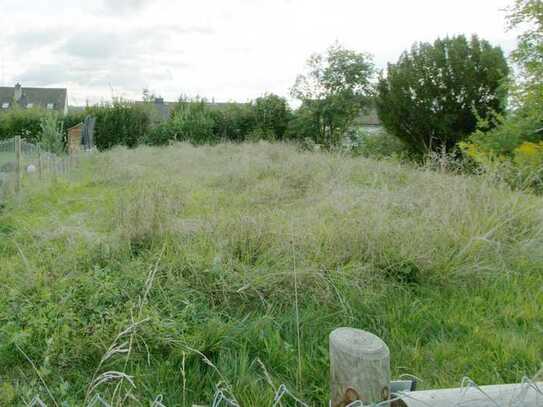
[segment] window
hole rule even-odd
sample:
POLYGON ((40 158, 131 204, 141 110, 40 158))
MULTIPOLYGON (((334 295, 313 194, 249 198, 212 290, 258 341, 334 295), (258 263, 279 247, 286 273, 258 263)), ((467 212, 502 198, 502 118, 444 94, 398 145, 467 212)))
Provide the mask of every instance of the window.
POLYGON ((48 102, 47 107, 48 110, 52 110, 54 108, 54 104, 53 103, 49 103, 48 102))
POLYGON ((10 104, 8 103, 10 102, 5 102, 2 104, 2 108, 4 109, 8 109, 10 104))
POLYGON ((27 108, 32 108, 33 107, 33 103, 28 103, 27 106, 27 108))

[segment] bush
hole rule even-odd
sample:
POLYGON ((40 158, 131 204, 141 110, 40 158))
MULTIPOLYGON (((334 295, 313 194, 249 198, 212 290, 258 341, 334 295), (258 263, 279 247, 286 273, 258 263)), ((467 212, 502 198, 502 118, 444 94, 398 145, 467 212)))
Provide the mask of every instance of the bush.
POLYGON ((44 110, 36 108, 30 109, 15 108, 6 112, 0 113, 0 139, 7 139, 19 135, 31 142, 35 142, 39 140, 41 132, 41 122, 46 113, 44 110))
POLYGON ((88 109, 89 113, 96 118, 95 133, 95 139, 96 147, 101 150, 110 148, 116 145, 125 145, 132 148, 145 139, 150 129, 150 118, 144 106, 133 103, 117 101, 112 104, 105 104, 88 109))
POLYGON ((286 133, 288 139, 297 140, 303 140, 309 138, 315 143, 320 133, 318 114, 305 103, 303 103, 292 115, 291 120, 289 121, 286 133))
POLYGON ((513 53, 513 58, 523 79, 510 87, 514 109, 506 115, 498 114, 479 122, 479 129, 469 138, 469 142, 461 144, 464 154, 476 164, 476 168, 508 182, 512 187, 520 189, 530 189, 537 192, 543 192, 542 170, 543 166, 543 82, 540 77, 543 72, 543 9, 539 1, 525 0, 517 0, 511 10, 509 21, 512 27, 519 27, 525 30, 518 38, 518 48, 513 53))
POLYGON ((255 134, 259 136, 259 138, 267 140, 284 140, 291 116, 291 112, 286 99, 273 94, 268 94, 264 96, 257 98, 254 104, 255 118, 255 123, 256 127, 253 132, 255 134))
POLYGON ((532 142, 524 142, 507 154, 500 154, 495 151, 474 143, 460 143, 460 146, 466 158, 475 164, 476 169, 490 175, 494 178, 507 183, 514 189, 525 190, 529 190, 538 193, 543 193, 543 142, 534 143, 532 142))
POLYGON ((40 125, 41 129, 40 142, 44 149, 52 153, 59 154, 64 153, 65 145, 64 128, 62 120, 59 120, 56 113, 51 113, 43 117, 40 125))
POLYGON ((384 131, 372 132, 364 132, 363 130, 357 135, 358 139, 354 141, 353 150, 353 154, 371 158, 381 159, 387 157, 394 157, 401 158, 407 155, 408 153, 406 145, 397 138, 384 131))
POLYGON ((248 140, 284 140, 287 136, 287 129, 292 115, 285 99, 275 95, 270 94, 259 98, 249 104, 231 103, 219 104, 209 103, 204 99, 197 98, 193 100, 182 97, 172 110, 171 116, 167 122, 160 122, 153 118, 152 109, 142 109, 147 115, 150 123, 149 128, 141 140, 150 145, 165 145, 172 141, 188 141, 194 144, 214 143, 224 141, 242 142, 248 140))
MULTIPOLYGON (((202 144, 216 142, 217 138, 214 135, 213 129, 215 124, 214 119, 205 100, 197 99, 193 101, 185 99, 180 99, 172 112, 170 135, 179 141, 188 141, 195 144, 202 144)), ((163 132, 163 137, 167 134, 163 132)))
POLYGON ((145 138, 145 143, 149 145, 167 145, 172 141, 176 140, 176 134, 173 127, 169 121, 159 124, 148 132, 145 138))
POLYGON ((245 141, 248 137, 248 135, 254 131, 257 126, 256 123, 256 117, 253 105, 248 103, 246 104, 230 103, 223 107, 214 109, 212 112, 214 119, 214 129, 213 131, 217 139, 221 140, 239 142, 245 141))
POLYGON ((386 77, 381 78, 378 85, 377 107, 380 118, 388 131, 405 142, 411 149, 420 154, 441 149, 443 145, 449 150, 476 130, 478 118, 487 119, 493 112, 498 114, 504 111, 506 99, 505 81, 508 77, 509 69, 502 50, 475 36, 469 41, 463 35, 451 38, 439 39, 432 44, 426 43, 415 44, 410 52, 404 52, 397 64, 389 64, 386 77))

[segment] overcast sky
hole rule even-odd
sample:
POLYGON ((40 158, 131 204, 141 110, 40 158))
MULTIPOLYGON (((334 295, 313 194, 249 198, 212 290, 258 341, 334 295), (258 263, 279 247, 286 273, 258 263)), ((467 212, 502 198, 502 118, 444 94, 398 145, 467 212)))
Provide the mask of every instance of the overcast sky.
POLYGON ((84 105, 87 99, 92 103, 117 97, 141 99, 142 89, 147 88, 169 100, 176 100, 180 94, 198 95, 219 101, 252 99, 266 92, 287 96, 297 74, 303 71, 305 61, 311 53, 324 50, 336 40, 349 48, 371 53, 378 67, 397 60, 402 51, 416 41, 432 41, 438 36, 475 33, 510 52, 515 46, 515 33, 507 32, 504 10, 513 0, 25 0, 0 0, 1 36, 0 78, 2 85, 11 86, 18 81, 25 86, 67 87, 70 105, 84 105))

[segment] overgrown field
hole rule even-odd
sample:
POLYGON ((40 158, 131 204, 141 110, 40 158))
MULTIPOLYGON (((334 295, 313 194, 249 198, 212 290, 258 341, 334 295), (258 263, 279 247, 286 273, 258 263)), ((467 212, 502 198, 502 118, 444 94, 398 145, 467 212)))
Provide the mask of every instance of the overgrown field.
POLYGON ((183 406, 210 401, 217 385, 227 388, 243 406, 269 405, 281 382, 302 399, 320 405, 328 398, 328 333, 339 325, 367 329, 381 336, 390 346, 394 377, 407 372, 423 379, 422 387, 457 385, 465 374, 481 384, 520 381, 523 375, 535 375, 543 358, 543 201, 539 197, 507 190, 481 178, 447 175, 390 161, 377 161, 334 154, 299 152, 291 145, 260 143, 195 148, 185 144, 161 148, 114 149, 82 161, 81 169, 69 177, 43 182, 26 178, 22 194, 9 199, 0 215, 0 405, 20 405, 37 394, 51 406, 54 400, 80 406, 96 393, 120 405, 146 405, 161 393, 166 406, 183 406), (121 374, 132 376, 133 384, 121 374))

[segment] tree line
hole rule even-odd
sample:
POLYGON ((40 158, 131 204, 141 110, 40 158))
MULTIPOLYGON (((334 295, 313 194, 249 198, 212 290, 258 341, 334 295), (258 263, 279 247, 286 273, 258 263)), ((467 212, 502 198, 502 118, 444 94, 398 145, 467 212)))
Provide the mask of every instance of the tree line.
MULTIPOLYGON (((293 110, 282 96, 268 94, 247 103, 226 103, 218 107, 202 99, 179 98, 166 121, 157 116, 152 103, 132 103, 124 101, 90 107, 83 113, 71 114, 63 118, 63 131, 89 113, 97 118, 95 141, 100 150, 120 144, 132 147, 142 143, 160 145, 176 141, 186 141, 198 144, 226 141, 240 142, 261 139, 273 141, 306 140, 331 149, 341 145, 361 114, 375 108, 384 127, 412 157, 422 157, 434 151, 446 151, 473 161, 480 166, 490 163, 523 161, 528 154, 534 168, 543 163, 543 91, 541 76, 543 69, 543 8, 541 0, 516 0, 509 11, 508 20, 511 27, 528 27, 520 37, 518 49, 513 53, 513 62, 517 65, 520 77, 514 76, 502 49, 476 36, 467 37, 462 35, 437 39, 434 43, 417 43, 379 73, 370 54, 347 49, 336 42, 325 53, 312 55, 308 60, 305 72, 298 76, 290 92, 291 96, 299 101, 299 107, 293 110)), ((43 112, 15 110, 0 115, 0 138, 21 134, 36 139, 40 137, 43 112)))
MULTIPOLYGON (((64 130, 85 115, 90 114, 96 117, 96 140, 98 148, 103 149, 122 144, 131 147, 144 143, 157 145, 177 141, 189 141, 197 144, 223 141, 272 140, 309 140, 329 148, 340 145, 347 131, 364 110, 376 109, 385 128, 415 152, 423 153, 443 145, 450 149, 477 129, 477 122, 505 112, 509 69, 502 50, 475 36, 469 39, 464 36, 439 39, 433 44, 423 43, 416 44, 402 55, 397 63, 388 65, 386 72, 377 73, 372 57, 368 54, 346 49, 336 42, 323 54, 314 54, 308 59, 306 72, 298 76, 290 94, 299 101, 298 109, 291 109, 286 99, 277 95, 267 94, 248 103, 227 103, 218 108, 203 99, 181 98, 171 111, 170 117, 164 121, 153 110, 153 103, 133 103, 119 100, 112 103, 89 107, 84 113, 72 114, 58 120, 65 121, 64 130)), ((29 138, 39 138, 41 114, 38 110, 20 110, 2 114, 0 121, 0 137, 7 137, 24 132, 29 138)))

